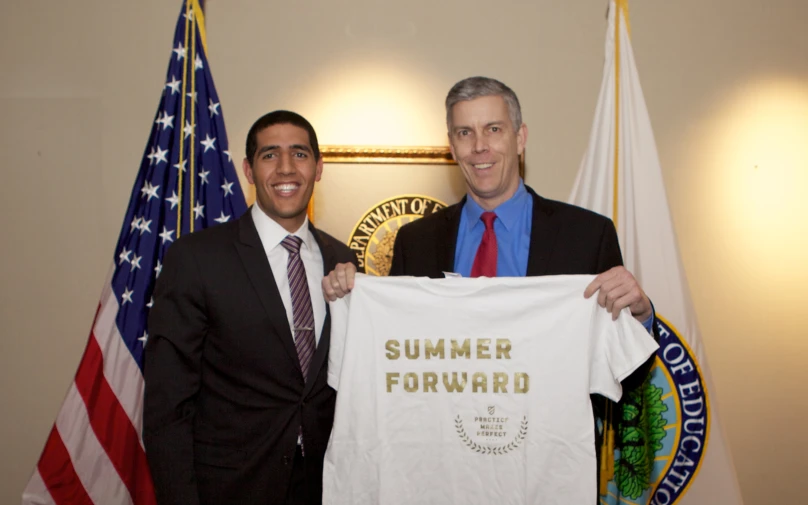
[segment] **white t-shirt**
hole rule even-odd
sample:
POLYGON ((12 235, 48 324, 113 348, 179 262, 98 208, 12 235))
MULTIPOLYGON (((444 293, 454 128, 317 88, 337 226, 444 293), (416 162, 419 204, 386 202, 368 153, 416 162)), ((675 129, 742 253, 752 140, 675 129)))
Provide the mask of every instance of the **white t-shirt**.
POLYGON ((520 278, 453 278, 436 280, 408 277, 379 278, 359 275, 351 295, 330 304, 332 320, 328 383, 338 391, 334 424, 325 458, 323 505, 537 504, 588 505, 596 503, 596 458, 590 393, 598 393, 617 401, 622 394, 620 383, 658 348, 643 326, 625 310, 615 322, 595 298, 585 299, 582 294, 594 276, 563 276, 520 278))

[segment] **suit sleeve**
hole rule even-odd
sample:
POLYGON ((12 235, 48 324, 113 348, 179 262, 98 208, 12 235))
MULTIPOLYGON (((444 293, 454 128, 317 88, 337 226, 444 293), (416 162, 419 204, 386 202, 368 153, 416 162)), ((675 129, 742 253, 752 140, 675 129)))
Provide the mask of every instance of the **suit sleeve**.
POLYGON ((341 249, 338 253, 339 258, 337 263, 345 263, 349 262, 354 264, 358 269, 359 265, 358 259, 355 252, 347 247, 344 247, 344 249, 341 249))
POLYGON ((623 261, 616 230, 612 221, 606 218, 601 237, 597 260, 597 274, 604 272, 616 266, 623 266, 623 261))
POLYGON ((190 250, 181 241, 172 245, 166 255, 163 269, 154 292, 154 304, 149 317, 149 337, 145 351, 144 369, 145 383, 143 436, 147 458, 152 474, 158 505, 195 505, 199 503, 194 467, 193 425, 200 382, 203 343, 208 326, 202 281, 197 263, 190 250))
POLYGON ((403 228, 400 228, 395 238, 393 250, 393 255, 389 276, 400 276, 405 275, 404 255, 402 242, 403 240, 403 228))

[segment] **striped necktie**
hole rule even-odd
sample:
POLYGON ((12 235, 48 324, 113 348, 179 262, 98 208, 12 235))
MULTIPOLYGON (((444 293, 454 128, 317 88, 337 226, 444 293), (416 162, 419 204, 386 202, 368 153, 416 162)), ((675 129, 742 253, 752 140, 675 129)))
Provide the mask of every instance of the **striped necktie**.
POLYGON ((280 242, 289 253, 287 265, 287 272, 292 302, 294 328, 293 332, 296 350, 305 382, 308 376, 308 370, 316 347, 314 327, 315 323, 307 279, 304 265, 300 256, 300 248, 303 240, 297 236, 289 235, 280 242))

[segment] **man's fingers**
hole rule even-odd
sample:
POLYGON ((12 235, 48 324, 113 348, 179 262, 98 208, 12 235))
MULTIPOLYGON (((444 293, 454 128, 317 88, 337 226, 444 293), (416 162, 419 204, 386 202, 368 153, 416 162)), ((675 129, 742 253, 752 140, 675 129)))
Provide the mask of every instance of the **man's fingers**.
POLYGON ((603 273, 595 277, 585 290, 584 294, 585 298, 589 298, 599 290, 600 290, 603 284, 608 278, 603 273))
POLYGON ((584 293, 584 297, 587 299, 591 297, 599 288, 600 286, 598 277, 596 277, 586 288, 584 293))
POLYGON ((596 276, 590 284, 586 287, 584 294, 585 298, 590 298, 593 294, 599 290, 602 290, 605 284, 613 281, 616 276, 620 274, 624 267, 614 267, 596 276))
POLYGON ((597 303, 606 309, 616 319, 624 308, 629 307, 635 317, 640 318, 651 312, 650 303, 632 274, 624 267, 618 266, 600 274, 586 287, 584 294, 585 298, 589 298, 597 292, 597 303))
POLYGON ((617 283, 602 287, 601 292, 605 293, 606 303, 605 307, 611 312, 617 301, 628 295, 631 291, 631 285, 617 283))
POLYGON ((334 288, 334 284, 338 284, 335 279, 335 273, 332 271, 327 275, 323 277, 322 284, 323 295, 327 301, 333 301, 337 299, 337 296, 334 288))
POLYGON ((616 320, 623 309, 630 306, 633 302, 632 294, 628 293, 623 296, 617 299, 614 303, 610 311, 612 315, 612 319, 616 320))
POLYGON ((328 301, 333 301, 346 295, 353 289, 356 270, 356 267, 351 263, 343 263, 337 265, 334 270, 324 277, 322 283, 323 292, 325 297, 328 301))
POLYGON ((346 293, 353 289, 356 270, 355 266, 351 263, 337 265, 339 266, 335 269, 338 285, 334 288, 345 293, 346 293))
POLYGON ((599 289, 597 298, 598 304, 602 307, 606 307, 607 297, 607 291, 601 288, 602 289, 599 289))
POLYGON ((620 282, 619 277, 613 276, 605 280, 600 286, 598 294, 598 304, 608 309, 613 305, 614 301, 624 294, 624 290, 620 282))
POLYGON ((601 295, 605 294, 604 298, 606 303, 602 305, 612 314, 615 319, 624 308, 629 307, 633 315, 644 313, 646 304, 643 292, 635 282, 629 283, 622 283, 612 286, 608 289, 604 286, 601 290, 601 295))

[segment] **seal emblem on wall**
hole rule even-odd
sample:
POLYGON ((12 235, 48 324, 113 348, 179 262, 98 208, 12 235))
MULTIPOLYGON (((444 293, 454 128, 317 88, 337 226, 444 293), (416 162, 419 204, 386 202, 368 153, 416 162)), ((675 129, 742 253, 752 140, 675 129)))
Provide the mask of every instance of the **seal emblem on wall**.
POLYGON ((359 262, 359 271, 370 275, 385 276, 389 273, 392 261, 393 247, 398 230, 403 225, 435 212, 445 207, 445 203, 427 196, 419 195, 400 195, 383 201, 375 205, 365 213, 355 226, 348 240, 349 247, 356 252, 359 262))
POLYGON ((660 346, 655 363, 645 384, 633 391, 624 399, 622 431, 620 435, 622 450, 615 450, 615 478, 608 483, 608 493, 598 501, 604 505, 673 505, 679 502, 700 470, 708 443, 711 417, 709 399, 704 379, 695 354, 677 329, 658 313, 655 323, 660 346))

